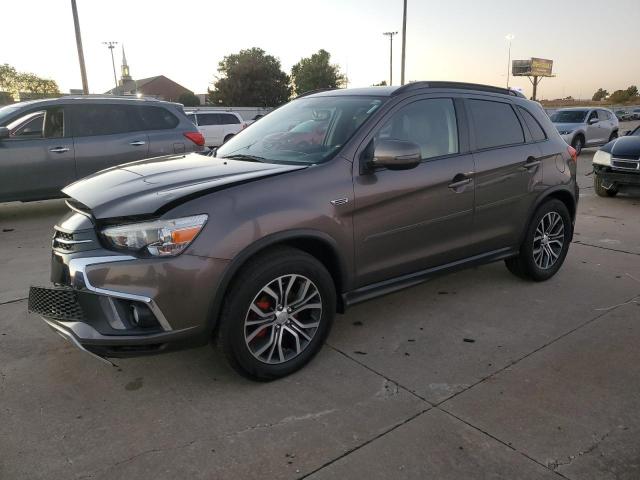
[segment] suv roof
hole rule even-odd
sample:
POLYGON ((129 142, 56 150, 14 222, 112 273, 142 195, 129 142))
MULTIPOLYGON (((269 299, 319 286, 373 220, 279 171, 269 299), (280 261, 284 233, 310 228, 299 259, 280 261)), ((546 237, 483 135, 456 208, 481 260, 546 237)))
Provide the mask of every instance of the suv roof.
POLYGON ((325 96, 348 95, 361 95, 392 96, 399 95, 408 92, 426 89, 456 89, 494 93, 518 97, 522 98, 526 98, 523 94, 514 90, 488 85, 459 82, 437 81, 420 81, 408 83, 402 86, 384 86, 348 89, 330 89, 313 91, 302 94, 297 98, 308 96, 325 96))
POLYGON ((121 103, 135 104, 140 103, 154 103, 175 106, 181 106, 181 104, 173 102, 169 102, 153 98, 144 97, 140 98, 127 96, 123 97, 107 95, 68 95, 55 98, 41 99, 25 101, 12 104, 12 106, 20 108, 30 106, 35 106, 40 105, 45 106, 54 105, 62 103, 66 104, 73 103, 121 103))

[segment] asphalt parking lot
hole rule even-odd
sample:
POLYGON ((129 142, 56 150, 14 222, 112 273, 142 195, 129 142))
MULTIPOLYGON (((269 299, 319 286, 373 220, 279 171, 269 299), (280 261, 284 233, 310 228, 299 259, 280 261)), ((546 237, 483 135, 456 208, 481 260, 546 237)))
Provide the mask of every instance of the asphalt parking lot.
POLYGON ((549 479, 640 479, 640 217, 640 191, 623 192, 615 198, 596 197, 588 173, 594 150, 586 149, 579 159, 580 202, 574 242, 558 276, 537 285, 514 278, 501 263, 459 272, 355 307, 338 318, 325 348, 309 366, 284 380, 268 383, 251 383, 232 372, 215 349, 205 348, 137 359, 118 360, 112 368, 75 349, 25 310, 28 285, 48 282, 51 227, 67 209, 61 200, 0 206, 0 479, 152 478, 157 479, 328 478, 549 479))

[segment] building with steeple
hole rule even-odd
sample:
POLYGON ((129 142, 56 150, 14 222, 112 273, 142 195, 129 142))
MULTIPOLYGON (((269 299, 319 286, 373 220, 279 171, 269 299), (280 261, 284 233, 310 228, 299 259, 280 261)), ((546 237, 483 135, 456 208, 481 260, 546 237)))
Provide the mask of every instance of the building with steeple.
POLYGON ((178 101, 179 97, 184 93, 194 93, 163 75, 136 80, 134 80, 131 76, 123 45, 122 52, 121 77, 118 83, 118 87, 110 90, 105 93, 123 96, 124 95, 136 95, 153 97, 169 101, 178 101))

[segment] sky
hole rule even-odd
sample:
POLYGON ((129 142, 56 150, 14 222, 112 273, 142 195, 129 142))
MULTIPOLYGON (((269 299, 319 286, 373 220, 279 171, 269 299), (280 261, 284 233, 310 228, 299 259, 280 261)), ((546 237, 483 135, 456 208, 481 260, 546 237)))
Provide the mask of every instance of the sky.
MULTIPOLYGON (((216 78, 218 62, 225 56, 245 48, 259 47, 280 60, 285 73, 302 58, 324 48, 347 75, 350 87, 363 87, 389 79, 389 41, 384 31, 402 31, 402 0, 184 0, 180 2, 165 0, 77 0, 90 92, 103 93, 114 86, 111 56, 103 41, 117 41, 116 68, 120 77, 121 45, 125 47, 132 77, 136 79, 163 74, 197 93, 204 93, 216 78)), ((640 83, 640 0, 408 0, 406 80, 451 80, 506 86, 508 58, 507 34, 514 34, 511 52, 513 59, 536 57, 553 59, 555 77, 541 81, 538 97, 547 99, 563 97, 588 98, 601 86, 610 92, 640 83)), ((0 62, 57 81, 63 93, 81 85, 70 0, 31 0, 27 10, 23 2, 2 0, 0 26, 0 62)), ((401 33, 393 39, 393 84, 400 84, 401 33)), ((510 78, 510 86, 522 87, 527 95, 532 87, 526 77, 510 78)))

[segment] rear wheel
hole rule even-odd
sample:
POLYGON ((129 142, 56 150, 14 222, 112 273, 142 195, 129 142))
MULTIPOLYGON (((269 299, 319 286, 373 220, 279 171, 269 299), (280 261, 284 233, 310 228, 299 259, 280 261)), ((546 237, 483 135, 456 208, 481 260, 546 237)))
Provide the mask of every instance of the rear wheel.
POLYGON ((594 174, 594 188, 597 195, 601 197, 613 197, 617 195, 618 191, 617 187, 613 185, 608 188, 603 187, 602 179, 596 174, 594 174))
POLYGON ((234 135, 232 134, 227 135, 224 139, 223 142, 224 143, 225 143, 229 141, 230 139, 234 137, 234 135))
POLYGON ((322 263, 312 256, 297 249, 283 247, 272 250, 250 261, 241 271, 230 288, 230 293, 225 303, 220 321, 218 341, 231 366, 240 373, 252 379, 269 380, 286 376, 306 365, 319 351, 330 329, 336 309, 336 294, 332 278, 322 263))
POLYGON ((576 155, 580 155, 582 148, 584 147, 585 141, 582 135, 576 135, 572 141, 571 145, 576 151, 576 155))
POLYGON ((568 210, 565 204, 559 200, 553 199, 541 205, 534 215, 529 226, 524 240, 520 248, 518 256, 505 261, 507 268, 516 276, 537 281, 544 281, 555 275, 562 265, 567 254, 572 235, 573 228, 568 210))

